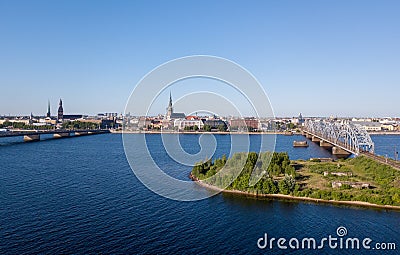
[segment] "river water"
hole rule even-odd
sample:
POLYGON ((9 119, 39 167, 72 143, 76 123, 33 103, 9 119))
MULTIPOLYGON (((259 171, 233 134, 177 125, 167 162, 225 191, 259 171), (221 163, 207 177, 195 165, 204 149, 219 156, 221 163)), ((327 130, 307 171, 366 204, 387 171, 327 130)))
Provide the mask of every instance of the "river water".
MULTIPOLYGON (((0 254, 117 254, 121 253, 138 254, 349 254, 398 254, 400 247, 400 212, 365 208, 251 198, 235 195, 221 194, 196 202, 180 202, 161 197, 148 190, 134 175, 125 157, 121 135, 107 134, 102 135, 44 141, 33 143, 21 143, 14 140, 0 140, 0 254), (322 250, 283 250, 274 245, 272 251, 268 246, 265 250, 258 249, 257 242, 266 232, 269 238, 314 238, 318 240, 330 236, 337 237, 336 229, 342 226, 347 229, 346 237, 371 238, 374 242, 394 242, 398 251, 334 249, 325 246, 322 250)), ((156 157, 156 163, 163 166, 171 176, 186 180, 191 167, 177 164, 161 148, 162 142, 159 135, 147 135, 146 140, 150 150, 156 157)), ((313 143, 307 148, 292 148, 293 140, 300 140, 304 137, 277 135, 276 151, 288 151, 291 159, 307 159, 311 157, 331 157, 330 153, 313 143)), ((373 136, 378 154, 393 157, 396 145, 400 149, 400 136, 373 136)), ((199 135, 180 135, 180 142, 185 151, 192 154, 200 150, 199 135)), ((229 135, 214 135, 217 146, 215 156, 229 152, 229 135)), ((251 149, 259 148, 260 135, 250 135, 251 149)), ((139 138, 140 134, 132 134, 132 139, 139 138)), ((139 166, 144 162, 134 162, 139 166)))

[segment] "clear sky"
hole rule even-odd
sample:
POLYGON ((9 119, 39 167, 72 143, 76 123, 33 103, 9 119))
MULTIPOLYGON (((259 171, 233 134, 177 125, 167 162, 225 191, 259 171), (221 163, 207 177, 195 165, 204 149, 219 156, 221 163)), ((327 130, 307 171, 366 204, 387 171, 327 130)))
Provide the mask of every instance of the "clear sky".
MULTIPOLYGON (((147 73, 160 64, 175 58, 196 54, 214 55, 233 60, 247 69, 261 82, 267 93, 277 116, 296 116, 301 112, 306 116, 400 116, 400 1, 339 0, 335 1, 171 1, 8 1, 0 0, 0 114, 45 114, 49 98, 54 115, 60 96, 63 100, 65 112, 71 114, 75 113, 96 114, 100 112, 123 112, 128 97, 137 82, 147 73)), ((162 105, 154 107, 164 114, 168 99, 167 92, 162 105)), ((172 91, 174 98, 182 96, 180 91, 172 91)))

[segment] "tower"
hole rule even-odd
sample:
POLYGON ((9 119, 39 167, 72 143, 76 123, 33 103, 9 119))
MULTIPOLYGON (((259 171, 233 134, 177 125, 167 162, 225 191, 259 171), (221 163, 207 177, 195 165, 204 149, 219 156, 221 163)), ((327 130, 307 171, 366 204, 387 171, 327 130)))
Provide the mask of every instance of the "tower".
POLYGON ((46 117, 51 117, 50 106, 50 102, 48 99, 48 109, 46 117))
POLYGON ((302 125, 304 122, 305 122, 303 117, 301 113, 300 112, 298 119, 298 124, 302 125))
POLYGON ((172 100, 172 96, 170 91, 170 95, 169 102, 168 106, 166 110, 167 110, 167 114, 166 115, 167 119, 171 119, 170 118, 173 113, 172 100))
POLYGON ((62 100, 60 99, 58 110, 58 117, 57 119, 62 121, 63 119, 63 111, 62 100))

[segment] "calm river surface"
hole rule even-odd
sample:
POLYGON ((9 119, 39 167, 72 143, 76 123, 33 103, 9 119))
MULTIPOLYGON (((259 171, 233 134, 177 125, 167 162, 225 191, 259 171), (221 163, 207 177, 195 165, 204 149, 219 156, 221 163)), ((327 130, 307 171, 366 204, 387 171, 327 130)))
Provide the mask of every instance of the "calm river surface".
MULTIPOLYGON (((124 153, 121 135, 109 134, 66 139, 50 140, 33 143, 21 143, 11 139, 0 140, 0 254, 115 254, 119 253, 140 254, 333 254, 399 254, 400 246, 400 212, 342 206, 324 205, 309 203, 248 198, 235 195, 220 194, 198 202, 178 202, 161 197, 148 190, 135 176, 130 168, 124 153), (277 248, 260 250, 256 241, 267 233, 269 238, 302 238, 311 237, 319 240, 330 235, 337 238, 336 229, 343 225, 347 230, 347 237, 370 238, 375 242, 395 242, 398 250, 392 251, 330 249, 325 247, 323 251, 295 250, 281 250, 277 248)), ((155 156, 157 164, 162 165, 171 176, 186 180, 191 167, 175 163, 162 148, 161 135, 147 135, 146 139, 150 152, 155 156)), ((288 136, 278 135, 276 151, 288 151, 291 159, 308 159, 312 157, 331 157, 330 153, 311 142, 309 148, 292 148, 293 140, 306 139, 300 136, 288 136)), ((394 157, 395 145, 400 150, 400 136, 373 136, 378 154, 394 157)), ((199 135, 180 135, 180 142, 185 151, 192 154, 200 151, 199 135)), ((216 135, 216 157, 229 152, 230 135, 216 135)), ((259 147, 260 135, 251 135, 251 149, 259 147)), ((141 134, 131 134, 131 139, 139 138, 141 134)), ((139 167, 143 163, 138 159, 136 163, 139 167)))

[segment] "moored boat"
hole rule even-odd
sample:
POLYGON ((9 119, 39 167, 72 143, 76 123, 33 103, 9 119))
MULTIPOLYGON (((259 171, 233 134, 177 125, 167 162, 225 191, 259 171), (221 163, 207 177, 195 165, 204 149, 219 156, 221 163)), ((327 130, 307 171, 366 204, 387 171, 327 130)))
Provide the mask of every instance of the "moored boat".
POLYGON ((293 147, 307 147, 309 146, 307 142, 308 141, 294 141, 293 143, 293 147))

